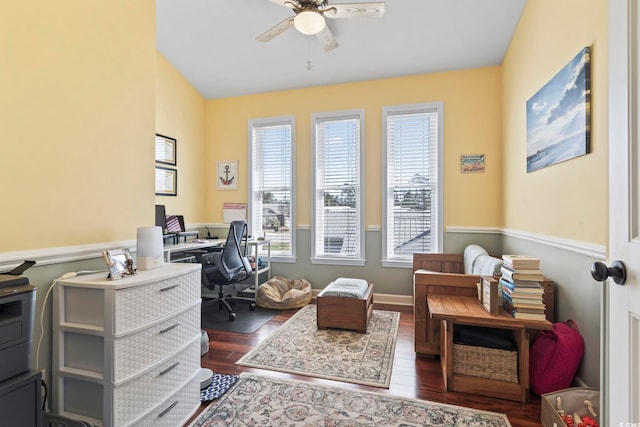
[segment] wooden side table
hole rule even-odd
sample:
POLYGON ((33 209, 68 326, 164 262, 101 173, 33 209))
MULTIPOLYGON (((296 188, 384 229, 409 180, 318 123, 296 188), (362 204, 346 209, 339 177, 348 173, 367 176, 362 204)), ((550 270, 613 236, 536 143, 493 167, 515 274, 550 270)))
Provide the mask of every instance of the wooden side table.
POLYGON ((443 377, 447 391, 453 391, 470 393, 524 402, 528 401, 529 387, 529 329, 552 329, 552 324, 548 321, 536 321, 516 319, 500 308, 498 314, 492 315, 483 308, 477 298, 466 296, 438 295, 429 295, 427 299, 428 309, 433 320, 441 321, 441 343, 440 354, 443 377), (455 324, 469 325, 512 330, 517 345, 518 359, 518 383, 457 374, 453 373, 453 329, 455 324))

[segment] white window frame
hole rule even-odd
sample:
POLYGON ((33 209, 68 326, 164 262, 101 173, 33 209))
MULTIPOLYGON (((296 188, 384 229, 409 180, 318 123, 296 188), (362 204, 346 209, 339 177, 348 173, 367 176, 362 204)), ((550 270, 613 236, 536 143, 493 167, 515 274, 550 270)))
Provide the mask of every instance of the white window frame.
MULTIPOLYGON (((365 254, 364 206, 364 196, 365 192, 364 167, 364 109, 340 111, 319 113, 313 113, 311 117, 312 167, 313 172, 312 179, 312 214, 311 237, 311 264, 317 264, 347 265, 354 266, 365 266, 365 254), (357 230, 357 253, 351 256, 335 254, 320 254, 316 252, 318 235, 322 227, 318 223, 324 219, 317 216, 318 198, 317 178, 319 163, 317 156, 318 143, 317 138, 318 126, 319 122, 334 120, 344 120, 346 119, 357 119, 359 123, 358 160, 359 175, 358 179, 360 191, 356 201, 356 217, 358 221, 357 230)), ((323 199, 320 203, 324 204, 323 199)))
POLYGON ((254 129, 259 127, 280 126, 291 126, 291 178, 290 176, 291 188, 289 214, 290 218, 291 254, 287 256, 272 253, 271 260, 275 262, 296 263, 296 193, 295 189, 296 185, 295 181, 296 173, 296 157, 295 153, 296 139, 296 135, 295 116, 282 116, 276 117, 249 120, 248 125, 248 160, 249 169, 248 174, 249 178, 248 185, 248 217, 249 233, 256 237, 260 237, 258 232, 261 228, 255 227, 254 220, 255 215, 256 203, 254 203, 254 178, 256 178, 256 159, 254 158, 253 141, 254 129))
POLYGON ((382 114, 382 149, 382 170, 382 205, 383 220, 382 231, 382 267, 389 267, 412 268, 412 259, 408 256, 389 257, 388 245, 393 243, 393 238, 389 236, 393 231, 392 224, 387 223, 391 217, 388 207, 393 206, 393 190, 389 188, 389 170, 388 166, 390 145, 388 131, 388 118, 393 115, 432 112, 437 112, 437 159, 435 163, 437 170, 436 175, 437 183, 435 207, 431 212, 432 216, 432 252, 442 252, 443 242, 443 189, 444 185, 443 178, 443 150, 444 110, 442 102, 425 103, 382 107, 382 114))

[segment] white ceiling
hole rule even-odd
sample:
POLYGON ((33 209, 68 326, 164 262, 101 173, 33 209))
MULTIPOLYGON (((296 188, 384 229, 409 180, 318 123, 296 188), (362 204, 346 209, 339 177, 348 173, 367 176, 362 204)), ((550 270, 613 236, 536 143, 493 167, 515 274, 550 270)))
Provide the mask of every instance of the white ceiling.
MULTIPOLYGON (((291 10, 267 0, 156 0, 157 28, 157 48, 206 99, 218 98, 313 86, 496 65, 501 64, 526 0, 386 0, 386 12, 382 18, 326 19, 339 44, 338 48, 325 53, 315 37, 304 35, 291 28, 268 43, 256 41, 257 36, 293 14, 291 10), (307 69, 309 60, 312 67, 307 69)), ((363 1, 329 0, 329 3, 351 3, 363 1)))

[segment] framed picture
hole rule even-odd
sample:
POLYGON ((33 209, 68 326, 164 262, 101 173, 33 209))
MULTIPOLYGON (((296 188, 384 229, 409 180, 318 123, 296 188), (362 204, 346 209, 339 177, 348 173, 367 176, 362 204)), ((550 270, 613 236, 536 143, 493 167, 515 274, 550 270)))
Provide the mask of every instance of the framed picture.
POLYGON ((155 166, 155 194, 158 195, 173 196, 177 196, 177 170, 170 168, 159 166, 155 166))
POLYGON ((238 190, 238 163, 237 159, 232 161, 217 161, 217 175, 216 179, 217 183, 217 189, 222 190, 238 190))
POLYGON ((486 311, 492 314, 498 314, 499 310, 499 284, 498 280, 494 277, 488 276, 482 276, 482 298, 481 302, 486 311))
POLYGON ((110 280, 116 280, 133 275, 136 273, 133 260, 131 256, 128 248, 123 248, 125 249, 110 250, 103 251, 103 255, 105 259, 109 273, 110 280))
POLYGON ((176 156, 176 139, 171 138, 163 135, 156 134, 155 139, 155 161, 158 163, 170 165, 175 166, 177 165, 176 156))
POLYGON ((527 173, 532 172, 586 154, 590 152, 590 47, 584 47, 574 58, 534 95, 526 102, 527 132, 527 173))
POLYGON ((473 155, 461 155, 461 173, 481 173, 485 171, 485 154, 475 154, 473 155))

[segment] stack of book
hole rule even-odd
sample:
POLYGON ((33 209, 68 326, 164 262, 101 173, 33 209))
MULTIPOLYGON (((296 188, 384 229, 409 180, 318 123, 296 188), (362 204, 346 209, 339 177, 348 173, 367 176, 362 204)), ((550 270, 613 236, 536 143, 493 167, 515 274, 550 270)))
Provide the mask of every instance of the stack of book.
POLYGON ((544 288, 538 283, 545 278, 539 267, 539 259, 530 256, 522 255, 503 255, 503 266, 501 270, 502 275, 499 282, 503 300, 503 307, 506 312, 519 319, 534 320, 546 320, 545 311, 545 305, 543 301, 544 288))

